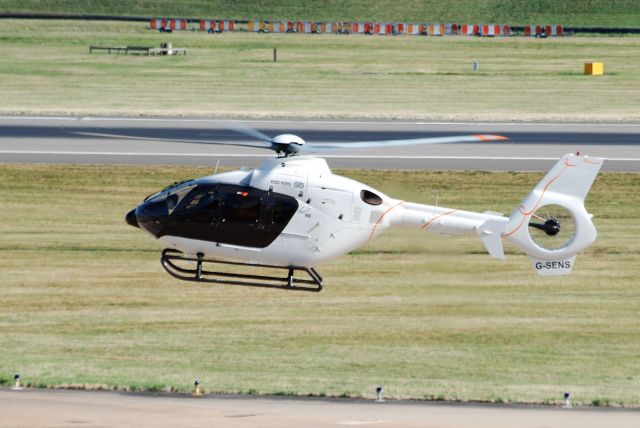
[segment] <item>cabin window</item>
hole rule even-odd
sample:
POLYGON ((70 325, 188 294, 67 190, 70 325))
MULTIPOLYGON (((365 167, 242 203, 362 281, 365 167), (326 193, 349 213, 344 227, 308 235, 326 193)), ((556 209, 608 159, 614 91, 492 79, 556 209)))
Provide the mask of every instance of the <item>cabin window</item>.
POLYGON ((197 188, 187 200, 184 206, 184 211, 192 211, 201 208, 209 207, 211 205, 217 203, 218 199, 217 194, 215 188, 197 188))
POLYGON ((260 196, 246 191, 240 190, 236 192, 229 192, 226 196, 222 211, 221 221, 224 222, 244 224, 248 223, 250 224, 258 222, 260 217, 261 201, 260 196))
POLYGON ((272 195, 271 197, 273 201, 271 217, 273 226, 274 225, 282 226, 282 230, 289 222, 295 213, 298 207, 298 202, 294 199, 289 197, 285 198, 272 195))
POLYGON ((361 199, 366 203, 370 205, 378 205, 382 204, 382 198, 376 194, 370 191, 366 190, 361 190, 360 195, 361 199))
MULTIPOLYGON (((291 196, 269 192, 249 187, 226 184, 203 184, 193 189, 181 200, 177 202, 176 213, 170 217, 162 234, 226 244, 260 248, 265 248, 275 240, 293 217, 298 208, 298 201, 291 196)), ((162 200, 165 215, 166 217, 166 206, 162 200)))

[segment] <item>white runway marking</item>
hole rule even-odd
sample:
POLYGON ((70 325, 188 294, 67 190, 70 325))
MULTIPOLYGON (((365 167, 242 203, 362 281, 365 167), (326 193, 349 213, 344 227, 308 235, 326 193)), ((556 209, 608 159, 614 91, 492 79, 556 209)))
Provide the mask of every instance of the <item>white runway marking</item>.
POLYGON ((616 127, 620 128, 639 127, 639 123, 575 123, 553 122, 459 122, 433 121, 415 121, 355 120, 308 120, 286 119, 252 119, 244 120, 222 119, 190 118, 133 117, 95 117, 87 116, 83 117, 53 116, 0 116, 0 120, 50 120, 73 121, 132 122, 168 122, 191 123, 213 123, 226 124, 236 122, 244 123, 301 124, 338 124, 389 125, 420 125, 453 126, 457 125, 466 126, 488 126, 492 127, 499 126, 522 126, 545 127, 551 126, 564 127, 583 127, 587 125, 595 127, 616 127))

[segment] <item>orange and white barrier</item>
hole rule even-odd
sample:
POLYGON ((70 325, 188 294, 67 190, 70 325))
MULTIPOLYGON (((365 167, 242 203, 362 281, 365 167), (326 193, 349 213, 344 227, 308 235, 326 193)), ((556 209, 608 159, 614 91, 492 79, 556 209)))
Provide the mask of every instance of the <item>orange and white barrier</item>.
POLYGON ((374 34, 375 26, 375 24, 371 22, 365 22, 364 25, 364 33, 367 34, 374 34))
POLYGON ((293 21, 286 21, 286 32, 290 33, 296 31, 296 26, 295 26, 293 21))
POLYGON ((534 37, 538 34, 541 34, 541 27, 542 26, 533 24, 534 25, 525 26, 524 29, 524 35, 528 37, 534 37))
POLYGON ((464 35, 470 36, 474 36, 480 33, 480 26, 476 24, 463 24, 461 27, 461 34, 464 35))
POLYGON ((342 34, 347 33, 351 33, 352 31, 352 26, 354 26, 350 23, 344 22, 339 22, 335 24, 335 29, 337 33, 341 33, 342 34))
POLYGON ((453 23, 449 23, 444 25, 446 35, 451 35, 458 34, 458 28, 459 28, 458 24, 453 23))
POLYGON ((151 29, 158 30, 161 28, 166 28, 167 24, 166 25, 167 20, 165 19, 157 18, 159 19, 151 19, 150 25, 151 29))
POLYGON ((301 33, 307 33, 305 34, 316 33, 320 31, 319 26, 317 23, 308 21, 299 21, 296 25, 297 31, 301 33))
POLYGON ((200 20, 200 30, 203 31, 234 31, 234 21, 230 20, 200 20))
POLYGON ((439 36, 443 35, 443 26, 440 24, 429 24, 428 27, 428 35, 433 36, 439 36))
MULTIPOLYGON (((456 24, 452 24, 452 34, 458 34, 470 36, 474 36, 479 35, 484 37, 505 36, 511 35, 511 29, 509 25, 497 24, 462 24, 458 26, 456 32, 456 24)), ((448 34, 448 27, 447 30, 447 35, 448 34)))
POLYGON ((379 35, 384 35, 393 34, 393 25, 389 23, 381 22, 383 23, 375 23, 374 26, 374 32, 379 35))
POLYGON ((169 22, 169 28, 174 31, 186 30, 187 24, 187 23, 186 19, 170 19, 169 22))
POLYGON ((173 31, 186 30, 187 28, 187 19, 173 19, 157 18, 155 19, 151 19, 150 24, 151 29, 164 31, 169 29, 173 31))
POLYGON ((267 27, 268 31, 272 33, 284 33, 286 30, 286 23, 281 21, 277 21, 275 22, 268 22, 267 27))
POLYGON ((264 21, 260 21, 254 20, 256 21, 249 21, 248 24, 248 30, 254 32, 261 32, 265 31, 266 27, 266 23, 264 21))
POLYGON ((420 33, 420 24, 414 23, 408 23, 406 29, 406 33, 412 35, 419 35, 420 33))
POLYGON ((528 37, 535 37, 541 35, 550 36, 554 37, 563 35, 563 29, 562 25, 549 25, 543 26, 533 24, 535 25, 524 26, 524 35, 528 37))
MULTIPOLYGON (((255 20, 247 22, 247 30, 253 32, 262 32, 285 33, 285 32, 339 34, 347 33, 389 35, 401 34, 439 36, 461 34, 459 35, 492 37, 497 36, 511 36, 512 32, 510 25, 500 24, 414 23, 401 22, 397 23, 383 22, 322 22, 300 21, 268 21, 255 20)), ((524 35, 528 37, 548 37, 563 36, 563 26, 555 24, 547 25, 532 24, 524 27, 524 35)), ((150 29, 164 31, 172 31, 187 30, 187 19, 154 18, 150 20, 150 29)), ((204 19, 199 21, 200 31, 234 31, 235 24, 233 20, 224 20, 204 19)))
POLYGON ((563 36, 563 29, 562 25, 547 25, 545 29, 546 29, 546 32, 547 36, 563 36))
POLYGON ((484 24, 486 25, 482 25, 482 28, 481 35, 487 37, 492 37, 500 35, 501 30, 499 25, 491 24, 484 24))
POLYGON ((320 32, 323 33, 334 33, 336 32, 335 27, 336 29, 335 23, 329 22, 322 22, 320 25, 320 32))

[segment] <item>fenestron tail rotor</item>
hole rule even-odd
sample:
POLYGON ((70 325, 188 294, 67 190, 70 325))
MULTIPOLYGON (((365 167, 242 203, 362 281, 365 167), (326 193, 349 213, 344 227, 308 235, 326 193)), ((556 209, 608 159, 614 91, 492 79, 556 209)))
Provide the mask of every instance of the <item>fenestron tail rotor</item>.
POLYGON ((540 208, 531 215, 529 222, 529 233, 533 242, 541 248, 548 250, 556 250, 561 248, 568 244, 574 237, 576 230, 575 221, 569 211, 561 206, 557 205, 548 205, 540 208))

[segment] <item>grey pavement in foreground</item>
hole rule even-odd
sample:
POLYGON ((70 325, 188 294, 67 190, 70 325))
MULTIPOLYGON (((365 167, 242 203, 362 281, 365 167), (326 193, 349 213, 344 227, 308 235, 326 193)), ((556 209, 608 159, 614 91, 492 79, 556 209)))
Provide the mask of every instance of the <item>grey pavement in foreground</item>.
POLYGON ((111 427, 268 427, 280 428, 303 427, 375 426, 400 428, 405 427, 490 428, 516 427, 523 428, 556 427, 564 428, 639 427, 640 410, 581 408, 564 409, 560 407, 475 405, 405 402, 376 403, 372 401, 238 397, 224 397, 208 396, 197 398, 186 396, 154 396, 147 394, 128 394, 100 391, 32 390, 14 391, 0 388, 0 427, 69 427, 88 426, 111 427))
MULTIPOLYGON (((608 158, 603 171, 640 172, 640 123, 466 123, 373 121, 249 120, 242 122, 271 136, 283 133, 294 133, 311 142, 364 141, 482 133, 496 133, 511 138, 508 142, 412 146, 383 149, 345 150, 323 154, 332 168, 339 168, 545 171, 563 154, 578 151, 584 154, 608 158)), ((222 145, 223 141, 239 144, 253 140, 228 129, 230 121, 222 120, 163 118, 39 117, 0 117, 0 162, 42 162, 67 163, 190 165, 215 166, 218 162, 223 166, 237 167, 241 166, 254 167, 271 154, 266 150, 222 145), (133 136, 137 139, 113 138, 110 134, 133 136), (177 140, 182 142, 160 141, 156 139, 177 140)))

